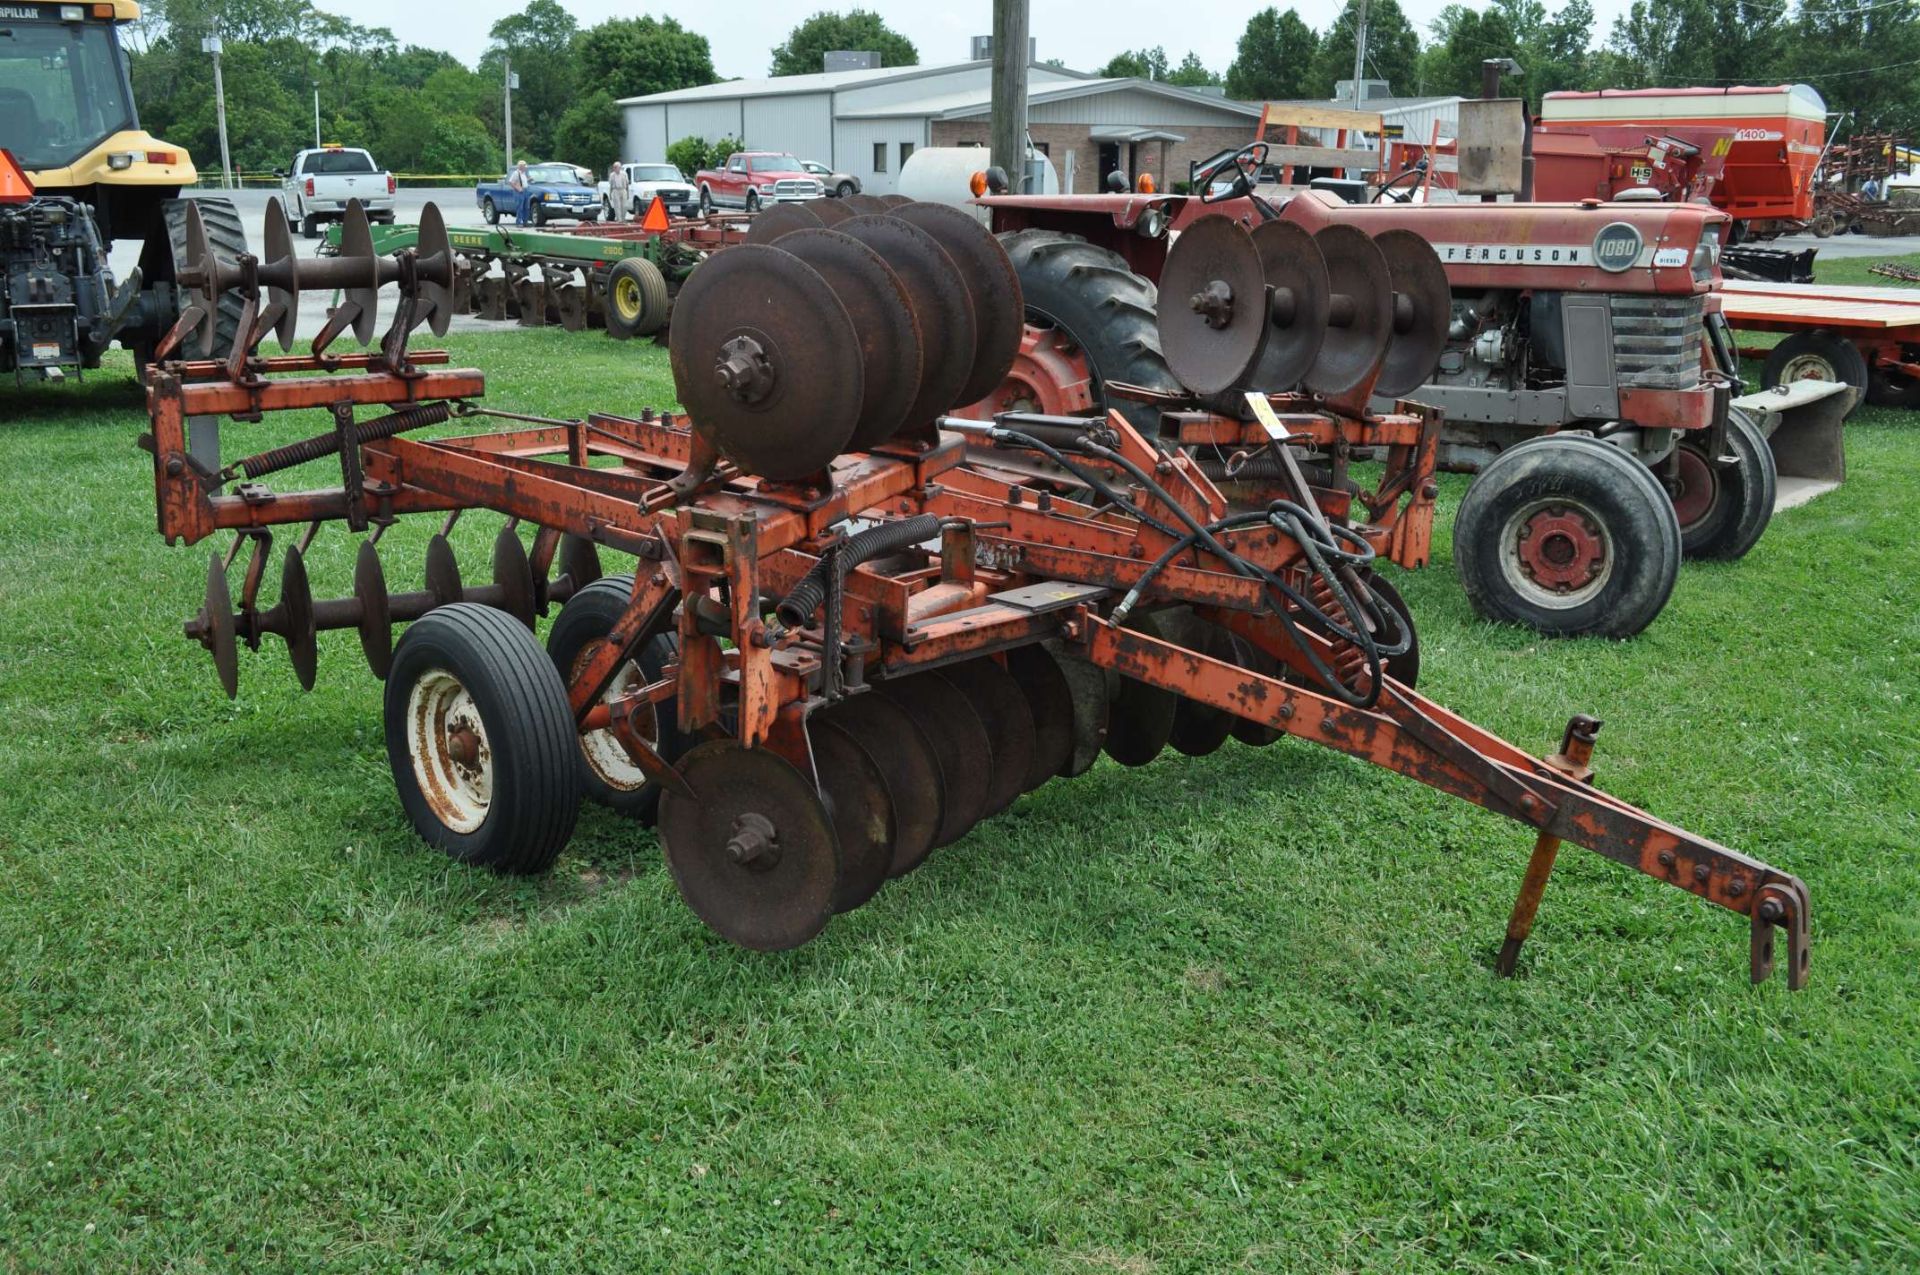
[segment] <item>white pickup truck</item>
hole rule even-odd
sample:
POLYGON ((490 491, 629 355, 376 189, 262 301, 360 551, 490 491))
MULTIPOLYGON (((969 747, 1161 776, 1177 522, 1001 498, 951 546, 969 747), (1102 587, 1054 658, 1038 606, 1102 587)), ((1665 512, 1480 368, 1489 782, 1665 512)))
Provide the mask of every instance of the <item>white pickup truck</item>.
POLYGON ((392 174, 378 168, 368 150, 330 145, 298 152, 289 170, 282 174, 282 203, 291 226, 297 227, 305 238, 318 237, 320 224, 341 219, 349 202, 358 199, 372 221, 390 223, 394 220, 397 183, 392 174))

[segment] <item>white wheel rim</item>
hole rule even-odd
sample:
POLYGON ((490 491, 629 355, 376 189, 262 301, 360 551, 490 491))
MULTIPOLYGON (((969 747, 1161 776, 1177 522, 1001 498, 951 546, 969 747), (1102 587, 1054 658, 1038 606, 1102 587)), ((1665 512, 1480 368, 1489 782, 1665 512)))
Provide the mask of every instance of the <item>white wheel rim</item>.
MULTIPOLYGON (((581 737, 582 754, 591 772, 611 789, 623 792, 634 792, 647 785, 648 777, 610 728, 584 733, 581 737)), ((630 659, 618 671, 601 698, 601 703, 607 703, 621 694, 646 682, 638 663, 630 659)), ((634 719, 648 741, 658 741, 657 709, 650 705, 634 719)), ((603 644, 599 640, 584 646, 574 661, 574 676, 603 644)))
POLYGON ((1832 363, 1822 355, 1811 353, 1804 353, 1789 359, 1782 371, 1782 383, 1789 384, 1798 380, 1836 381, 1839 377, 1832 363))
POLYGON ((1578 501, 1561 497, 1533 501, 1521 507, 1505 521, 1499 540, 1499 562, 1503 577, 1511 590, 1531 604, 1548 610, 1568 610, 1589 602, 1603 590, 1614 572, 1616 553, 1606 521, 1578 501), (1577 517, 1582 521, 1587 532, 1599 540, 1602 556, 1597 573, 1583 583, 1563 589, 1544 583, 1531 573, 1523 559, 1522 538, 1535 518, 1543 515, 1577 517))
POLYGON ((489 811, 493 778, 493 757, 485 725, 475 701, 461 682, 446 670, 432 669, 423 674, 410 690, 407 714, 407 745, 418 787, 438 820, 454 832, 471 833, 483 824, 489 811))

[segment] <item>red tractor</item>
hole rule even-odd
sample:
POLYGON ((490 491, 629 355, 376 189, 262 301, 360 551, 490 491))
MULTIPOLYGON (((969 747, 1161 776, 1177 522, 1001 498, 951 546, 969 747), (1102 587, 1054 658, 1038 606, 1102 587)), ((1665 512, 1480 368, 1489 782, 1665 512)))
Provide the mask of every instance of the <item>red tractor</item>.
POLYGON ((1479 473, 1456 515, 1453 557, 1478 612, 1554 635, 1632 636, 1653 620, 1672 591, 1681 557, 1736 560, 1755 544, 1772 516, 1780 471, 1838 479, 1838 426, 1852 395, 1806 386, 1776 403, 1740 399, 1737 354, 1717 310, 1717 255, 1727 216, 1702 205, 1586 201, 1563 205, 1348 203, 1324 191, 1302 191, 1276 204, 1249 193, 1266 159, 1258 142, 1198 173, 1210 213, 1196 219, 1189 197, 1130 194, 1072 197, 988 196, 980 200, 1019 271, 1031 326, 1009 380, 975 412, 1021 407, 1061 414, 1116 407, 1147 430, 1182 400, 1210 399, 1211 410, 1232 410, 1239 390, 1284 391, 1277 374, 1322 397, 1340 380, 1329 367, 1391 345, 1379 396, 1405 396, 1445 412, 1440 467, 1479 473), (1210 230, 1217 252, 1170 277, 1170 242, 1223 219, 1254 240, 1262 271, 1246 274, 1247 245, 1210 230), (1389 235, 1409 233, 1432 244, 1445 273, 1436 281, 1376 250, 1389 235), (1379 277, 1392 277, 1394 312, 1357 314, 1345 300, 1379 277), (1219 298, 1240 289, 1238 316, 1222 320, 1219 298), (1440 332, 1408 316, 1446 312, 1440 332), (1328 312, 1302 303, 1324 294, 1328 312))

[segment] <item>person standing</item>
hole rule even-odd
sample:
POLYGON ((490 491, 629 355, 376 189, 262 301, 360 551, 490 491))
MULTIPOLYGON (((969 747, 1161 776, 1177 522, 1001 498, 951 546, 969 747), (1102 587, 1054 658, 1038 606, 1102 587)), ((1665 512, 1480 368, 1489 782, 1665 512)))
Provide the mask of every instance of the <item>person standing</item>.
POLYGON ((632 210, 629 204, 630 181, 622 162, 616 159, 612 163, 608 172, 609 198, 609 218, 615 220, 624 220, 630 217, 632 210))
POLYGON ((516 192, 518 207, 516 224, 520 226, 529 225, 531 200, 529 194, 530 181, 526 161, 520 160, 516 165, 508 180, 508 188, 516 192))

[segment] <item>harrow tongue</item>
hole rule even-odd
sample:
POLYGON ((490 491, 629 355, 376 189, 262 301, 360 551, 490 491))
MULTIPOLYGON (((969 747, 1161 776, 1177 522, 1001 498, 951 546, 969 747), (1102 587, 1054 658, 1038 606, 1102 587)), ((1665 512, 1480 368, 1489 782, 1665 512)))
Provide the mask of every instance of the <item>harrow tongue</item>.
POLYGON ((1022 348, 1020 287, 994 239, 964 215, 879 200, 825 215, 770 214, 752 238, 692 274, 679 295, 670 353, 685 417, 509 418, 479 433, 481 376, 406 347, 410 331, 444 313, 455 271, 437 215, 397 258, 375 258, 351 215, 340 259, 319 265, 280 256, 188 271, 203 313, 235 289, 249 317, 231 361, 156 364, 147 383, 161 533, 190 544, 231 530, 233 549, 211 559, 202 612, 188 625, 233 693, 239 648, 276 634, 310 686, 320 630, 350 627, 386 688, 387 748, 402 807, 422 837, 462 861, 508 871, 541 871, 566 845, 584 794, 656 825, 673 879, 694 914, 729 941, 762 951, 795 947, 1048 779, 1083 774, 1102 752, 1129 766, 1292 736, 1391 769, 1529 826, 1537 839, 1497 968, 1513 971, 1562 843, 1579 844, 1750 919, 1752 976, 1766 977, 1783 930, 1791 987, 1807 977, 1807 892, 1795 878, 1659 821, 1591 786, 1595 722, 1576 717, 1555 756, 1532 757, 1418 695, 1419 648, 1412 618, 1376 561, 1423 562, 1431 529, 1436 415, 1416 408, 1369 416, 1365 402, 1431 345, 1436 317, 1430 265, 1405 243, 1195 227, 1169 264, 1169 349, 1219 387, 1206 402, 1166 401, 1158 440, 1114 412, 1103 421, 1007 413, 986 424, 941 415, 999 384, 1022 348), (321 338, 373 336, 373 288, 398 286, 399 309, 376 353, 260 358, 319 271, 350 296, 321 338), (334 428, 223 466, 192 419, 321 408, 334 428), (419 591, 390 595, 373 539, 410 514, 440 517, 419 591), (327 521, 363 532, 351 597, 315 601, 307 577, 308 545, 327 521), (489 585, 465 585, 447 533, 466 509, 502 514, 489 585), (333 457, 340 480, 307 491, 273 492, 263 477, 333 457), (257 599, 277 526, 304 528, 283 556, 278 602, 257 599), (1345 467, 1360 447, 1384 457, 1379 485, 1364 489, 1345 467), (1278 368, 1333 400, 1271 386, 1230 397, 1278 368), (564 604, 542 651, 532 624, 554 602, 564 604), (633 574, 602 575, 602 550, 632 557, 633 574), (249 549, 237 603, 227 570, 249 549))

